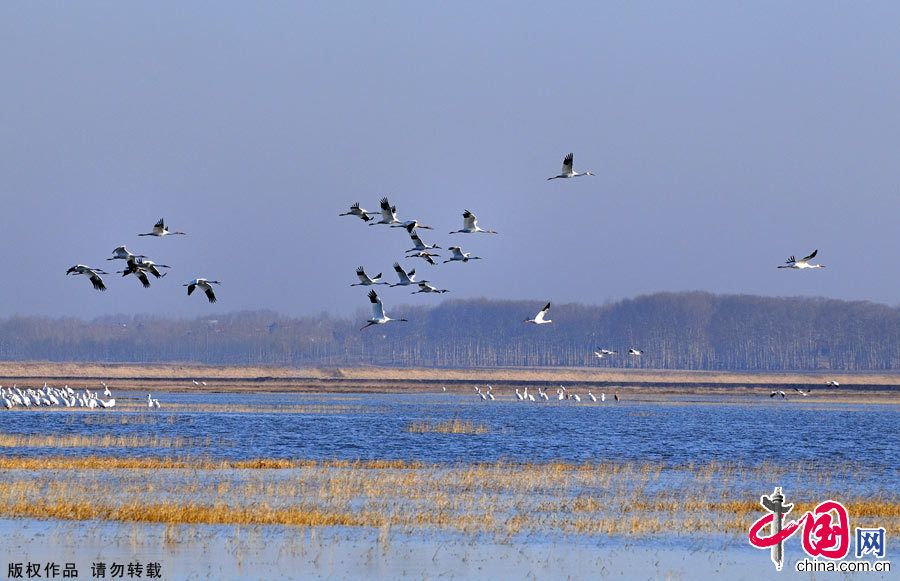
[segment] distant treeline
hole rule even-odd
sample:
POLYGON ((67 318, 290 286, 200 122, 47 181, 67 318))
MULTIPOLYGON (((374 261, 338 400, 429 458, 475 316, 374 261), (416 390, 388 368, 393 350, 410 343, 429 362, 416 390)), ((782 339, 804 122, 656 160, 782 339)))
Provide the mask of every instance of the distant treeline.
POLYGON ((288 318, 265 310, 193 319, 140 316, 100 318, 90 321, 69 318, 15 317, 0 320, 0 360, 124 362, 193 362, 213 364, 315 365, 332 366, 362 364, 453 367, 528 366, 570 366, 627 367, 698 370, 863 370, 880 371, 900 369, 900 308, 867 302, 852 302, 819 298, 780 298, 688 292, 654 294, 600 306, 555 303, 550 314, 555 324, 538 327, 521 323, 540 309, 541 301, 448 300, 431 307, 392 306, 391 315, 408 317, 411 321, 358 330, 370 314, 360 311, 352 319, 327 316, 288 318), (598 347, 619 350, 618 356, 598 360, 591 352, 598 347), (627 355, 629 346, 646 351, 638 358, 627 355))

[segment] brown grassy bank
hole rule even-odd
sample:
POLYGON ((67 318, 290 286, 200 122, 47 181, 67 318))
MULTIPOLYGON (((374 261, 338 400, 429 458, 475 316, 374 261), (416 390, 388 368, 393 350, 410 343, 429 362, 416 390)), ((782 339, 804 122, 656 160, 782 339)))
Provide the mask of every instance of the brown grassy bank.
POLYGON ((115 388, 178 391, 216 391, 398 392, 407 391, 437 391, 444 387, 453 392, 470 391, 473 385, 489 384, 508 388, 564 384, 599 389, 645 388, 657 394, 678 393, 719 394, 745 393, 767 388, 790 389, 794 387, 811 388, 839 399, 851 394, 867 393, 882 400, 891 400, 900 391, 900 374, 870 373, 739 373, 645 370, 613 370, 602 368, 515 368, 459 369, 358 367, 308 368, 210 366, 175 364, 142 365, 120 364, 115 365, 36 362, 24 363, 0 362, 0 384, 42 385, 45 381, 55 385, 63 383, 75 388, 96 387, 100 381, 114 382, 115 388), (826 383, 831 380, 839 381, 840 389, 826 389, 826 383))

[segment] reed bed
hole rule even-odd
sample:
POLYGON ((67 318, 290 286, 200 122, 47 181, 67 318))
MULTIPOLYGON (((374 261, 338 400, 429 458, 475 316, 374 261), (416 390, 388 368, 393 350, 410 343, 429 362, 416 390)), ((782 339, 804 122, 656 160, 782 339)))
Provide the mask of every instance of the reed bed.
POLYGON ((489 432, 488 426, 482 423, 478 423, 468 420, 453 419, 451 420, 438 422, 420 421, 413 422, 407 426, 406 431, 413 433, 428 433, 459 434, 476 435, 485 434, 489 432))
POLYGON ((900 499, 887 478, 886 490, 850 495, 840 489, 859 467, 835 468, 837 476, 822 477, 823 466, 799 465, 786 468, 719 463, 701 463, 673 466, 655 462, 554 463, 540 464, 501 462, 445 465, 391 460, 351 461, 325 461, 266 459, 235 461, 165 458, 111 458, 93 456, 81 458, 0 458, 0 517, 147 522, 177 524, 213 524, 377 527, 412 531, 432 529, 504 536, 533 533, 632 536, 708 533, 744 534, 751 523, 762 514, 758 495, 772 491, 752 482, 790 477, 794 484, 786 490, 798 516, 826 497, 841 500, 849 509, 853 526, 884 526, 891 535, 900 532, 900 499))
POLYGON ((0 448, 163 448, 168 449, 209 447, 211 443, 211 438, 201 438, 145 436, 79 435, 40 435, 6 434, 0 433, 0 448))

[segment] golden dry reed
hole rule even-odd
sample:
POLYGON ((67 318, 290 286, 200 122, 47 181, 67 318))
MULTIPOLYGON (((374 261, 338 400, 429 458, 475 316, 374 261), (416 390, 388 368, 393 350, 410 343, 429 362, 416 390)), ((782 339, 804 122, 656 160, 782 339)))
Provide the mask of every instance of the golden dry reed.
POLYGON ((900 531, 900 500, 892 489, 864 495, 850 495, 840 491, 860 467, 848 466, 832 470, 839 481, 823 475, 823 467, 805 463, 784 467, 768 465, 750 467, 714 462, 669 466, 656 462, 551 463, 541 464, 498 462, 448 465, 388 460, 372 461, 260 459, 233 461, 163 458, 91 458, 0 458, 0 517, 208 524, 398 527, 402 530, 441 529, 506 536, 527 533, 639 536, 667 533, 744 533, 762 511, 757 502, 763 490, 745 483, 789 476, 797 484, 789 491, 798 515, 820 501, 831 497, 845 502, 855 526, 884 526, 892 535, 900 531))
POLYGON ((413 433, 427 433, 460 434, 478 435, 488 433, 489 429, 487 425, 466 420, 455 419, 441 422, 416 421, 407 426, 407 431, 413 433))
POLYGON ((0 433, 0 448, 42 448, 46 447, 61 448, 78 448, 82 447, 103 448, 132 448, 137 447, 160 448, 179 448, 205 446, 209 446, 212 441, 208 438, 195 438, 177 437, 173 438, 152 436, 71 435, 36 435, 6 434, 0 433))

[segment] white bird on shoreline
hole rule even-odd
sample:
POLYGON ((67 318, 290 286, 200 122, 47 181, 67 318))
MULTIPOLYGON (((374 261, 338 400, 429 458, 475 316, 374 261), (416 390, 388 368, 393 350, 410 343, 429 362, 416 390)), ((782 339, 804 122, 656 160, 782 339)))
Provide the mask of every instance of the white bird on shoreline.
POLYGON ((573 163, 574 157, 573 153, 570 153, 565 156, 562 166, 562 170, 560 174, 546 179, 549 180, 556 179, 565 179, 586 176, 593 176, 594 174, 590 171, 580 173, 573 170, 573 163))
POLYGON ((797 261, 793 255, 782 265, 778 266, 779 269, 801 269, 822 268, 826 265, 818 264, 811 264, 808 262, 817 255, 817 248, 809 255, 797 261))
POLYGON ((539 325, 552 323, 554 321, 544 318, 548 315, 550 308, 551 304, 549 301, 539 312, 533 319, 525 319, 522 323, 529 323, 539 325))
POLYGON ((368 296, 372 305, 373 317, 367 320, 367 324, 360 329, 360 331, 372 325, 379 325, 386 324, 390 322, 408 322, 406 318, 394 319, 388 317, 385 313, 382 301, 378 296, 374 289, 369 291, 368 296))
POLYGON ((450 232, 450 234, 461 233, 474 233, 497 234, 497 232, 493 230, 486 230, 479 227, 477 223, 477 218, 475 214, 469 210, 467 208, 462 215, 464 219, 464 227, 460 230, 450 232))
POLYGON ((138 236, 147 236, 162 237, 170 235, 186 235, 186 232, 174 231, 176 232, 171 231, 166 227, 164 218, 160 218, 155 224, 151 232, 148 233, 138 234, 138 236))

